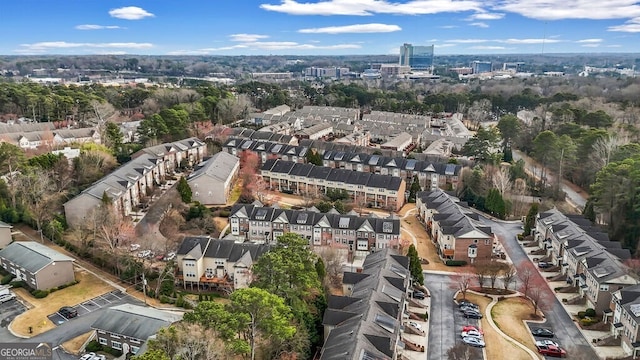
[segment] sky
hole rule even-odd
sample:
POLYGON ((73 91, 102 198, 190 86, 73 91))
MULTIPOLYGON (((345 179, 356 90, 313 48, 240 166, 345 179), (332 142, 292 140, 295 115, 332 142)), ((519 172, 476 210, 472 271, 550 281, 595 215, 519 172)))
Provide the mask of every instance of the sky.
POLYGON ((640 52, 640 1, 631 0, 132 0, 4 0, 0 9, 0 55, 70 54, 78 55, 101 54, 175 55, 365 55, 398 54, 401 44, 435 45, 435 55, 464 54, 619 53, 640 52))

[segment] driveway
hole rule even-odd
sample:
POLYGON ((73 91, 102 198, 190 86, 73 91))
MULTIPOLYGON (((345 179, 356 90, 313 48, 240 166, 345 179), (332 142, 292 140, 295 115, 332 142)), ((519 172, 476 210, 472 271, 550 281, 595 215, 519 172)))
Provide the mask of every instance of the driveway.
MULTIPOLYGON (((568 359, 598 359, 598 356, 584 337, 553 292, 551 288, 546 286, 541 289, 546 292, 545 297, 552 300, 545 311, 546 319, 546 323, 532 325, 532 327, 544 327, 552 329, 556 335, 557 342, 568 351, 568 359)), ((494 232, 499 238, 506 252, 517 269, 525 261, 530 262, 524 250, 518 242, 515 236, 523 230, 520 229, 521 223, 517 222, 512 223, 499 221, 494 221, 481 217, 482 221, 487 225, 491 226, 494 232)), ((535 271, 533 276, 538 276, 542 278, 539 272, 535 271)), ((546 283, 545 279, 537 279, 546 283)))
POLYGON ((450 275, 424 272, 425 286, 429 289, 431 297, 430 298, 431 303, 429 315, 429 324, 427 354, 427 359, 432 360, 436 360, 447 359, 447 351, 454 346, 457 342, 461 342, 460 335, 460 331, 464 325, 478 325, 478 320, 464 318, 453 299, 454 295, 457 290, 453 288, 450 275))

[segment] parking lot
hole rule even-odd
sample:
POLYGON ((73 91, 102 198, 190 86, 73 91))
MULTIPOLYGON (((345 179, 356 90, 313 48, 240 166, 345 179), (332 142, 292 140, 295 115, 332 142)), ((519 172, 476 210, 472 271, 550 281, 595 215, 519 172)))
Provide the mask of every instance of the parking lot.
MULTIPOLYGON (((128 295, 118 290, 114 290, 114 291, 104 294, 84 302, 71 307, 77 310, 78 316, 84 315, 108 305, 123 298, 128 295)), ((48 316, 54 325, 59 325, 69 320, 57 312, 48 316)))
POLYGON ((16 299, 14 299, 0 304, 0 327, 5 328, 8 326, 15 317, 26 311, 26 307, 16 299))

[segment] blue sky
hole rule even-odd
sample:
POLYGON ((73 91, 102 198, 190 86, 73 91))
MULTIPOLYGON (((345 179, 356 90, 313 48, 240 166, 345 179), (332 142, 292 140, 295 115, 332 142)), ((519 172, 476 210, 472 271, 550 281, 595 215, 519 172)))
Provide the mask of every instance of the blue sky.
POLYGON ((316 55, 397 54, 401 44, 407 42, 416 45, 435 45, 435 54, 563 53, 604 52, 640 52, 640 1, 628 0, 146 0, 131 1, 110 0, 3 0, 0 19, 0 55, 43 54, 264 55, 316 55))

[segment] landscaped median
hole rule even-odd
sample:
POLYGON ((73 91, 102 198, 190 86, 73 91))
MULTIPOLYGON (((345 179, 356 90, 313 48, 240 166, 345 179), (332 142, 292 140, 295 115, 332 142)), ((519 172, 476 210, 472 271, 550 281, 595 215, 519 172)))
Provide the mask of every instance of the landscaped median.
MULTIPOLYGON (((490 325, 486 310, 493 299, 476 293, 467 292, 466 299, 479 305, 481 313, 486 315, 480 322, 484 334, 484 338, 486 345, 486 359, 504 359, 507 353, 510 360, 530 360, 532 357, 526 352, 515 344, 510 339, 506 338, 490 325)), ((459 294, 458 299, 463 298, 459 294)))
POLYGON ((535 352, 537 352, 534 342, 529 329, 524 321, 536 320, 531 317, 532 308, 529 301, 521 297, 511 297, 499 301, 491 308, 491 316, 498 328, 516 341, 535 352))
POLYGON ((63 306, 73 306, 114 290, 114 288, 92 274, 84 270, 78 270, 76 267, 75 276, 78 283, 63 289, 51 293, 44 298, 38 299, 33 296, 25 288, 18 288, 14 291, 22 300, 30 305, 28 310, 16 317, 10 325, 10 330, 19 336, 30 337, 43 333, 55 327, 55 325, 49 320, 47 316, 55 313, 63 306))

